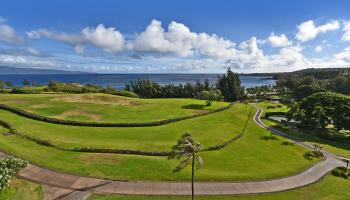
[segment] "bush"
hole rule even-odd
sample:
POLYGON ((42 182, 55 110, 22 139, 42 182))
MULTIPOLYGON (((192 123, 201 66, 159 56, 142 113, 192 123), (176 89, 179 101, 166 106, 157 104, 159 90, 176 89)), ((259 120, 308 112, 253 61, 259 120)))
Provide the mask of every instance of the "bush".
POLYGON ((331 174, 334 176, 339 177, 346 179, 350 176, 350 170, 345 167, 337 167, 336 169, 332 170, 331 174))
POLYGON ((17 174, 17 173, 27 165, 27 162, 17 158, 11 157, 7 157, 1 160, 0 161, 0 190, 2 190, 6 187, 8 186, 10 178, 17 174))
POLYGON ((313 160, 315 158, 323 158, 324 156, 322 152, 320 151, 309 151, 304 153, 304 158, 308 159, 309 160, 313 160))

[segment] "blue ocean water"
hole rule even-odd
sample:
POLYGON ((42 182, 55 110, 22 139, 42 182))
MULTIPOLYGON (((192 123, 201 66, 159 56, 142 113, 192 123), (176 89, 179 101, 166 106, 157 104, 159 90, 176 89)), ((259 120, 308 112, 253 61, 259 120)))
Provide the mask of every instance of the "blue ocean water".
MULTIPOLYGON (((126 83, 135 80, 139 79, 148 78, 162 85, 167 84, 183 84, 189 82, 194 83, 198 80, 203 82, 206 78, 212 83, 216 82, 217 78, 217 74, 21 74, 1 75, 0 73, 0 80, 12 82, 13 86, 21 86, 24 79, 31 81, 35 81, 38 85, 45 85, 51 80, 55 80, 63 82, 79 83, 84 84, 88 83, 97 85, 102 86, 110 86, 119 89, 123 89, 126 83)), ((243 87, 251 87, 265 85, 271 85, 275 84, 275 80, 273 80, 269 77, 255 76, 240 76, 243 87)))

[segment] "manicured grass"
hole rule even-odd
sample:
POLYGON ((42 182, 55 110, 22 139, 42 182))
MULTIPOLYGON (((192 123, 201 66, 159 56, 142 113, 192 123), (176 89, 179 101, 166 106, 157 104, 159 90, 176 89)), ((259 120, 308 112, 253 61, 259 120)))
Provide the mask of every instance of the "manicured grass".
MULTIPOLYGON (((288 134, 301 141, 312 144, 316 144, 320 146, 326 150, 335 154, 349 158, 350 158, 350 143, 348 142, 333 141, 317 137, 309 133, 308 132, 307 130, 303 129, 296 129, 276 127, 276 129, 278 129, 288 134)), ((264 112, 268 112, 267 105, 271 105, 273 103, 269 102, 263 102, 258 104, 264 109, 264 112)), ((280 123, 267 119, 263 119, 264 123, 271 126, 274 126, 280 123)), ((279 108, 282 110, 277 110, 279 113, 279 111, 283 111, 286 109, 282 108, 279 108)))
POLYGON ((204 106, 206 101, 194 99, 138 99, 105 94, 17 94, 2 94, 0 97, 0 103, 22 109, 34 113, 46 116, 62 119, 81 121, 119 122, 147 122, 185 116, 205 112, 229 105, 225 102, 215 102, 209 107, 204 106))
MULTIPOLYGON (((329 175, 319 182, 302 188, 289 191, 268 194, 252 195, 246 195, 224 196, 197 196, 196 199, 201 200, 346 200, 350 199, 350 194, 347 189, 350 187, 350 180, 347 180, 329 175)), ((122 196, 102 195, 98 195, 96 194, 92 196, 87 200, 187 200, 192 198, 190 197, 158 196, 122 196)))
POLYGON ((268 112, 286 112, 290 109, 285 105, 280 103, 269 101, 265 101, 263 102, 259 102, 259 104, 258 105, 263 108, 265 113, 268 112))
MULTIPOLYGON (((309 161, 302 156, 307 151, 297 145, 286 145, 285 140, 279 137, 271 138, 269 132, 261 128, 254 123, 251 115, 245 135, 222 150, 201 153, 205 163, 203 167, 196 174, 197 181, 227 181, 260 180, 273 179, 279 177, 292 175, 304 170, 319 160, 309 161)), ((9 136, 4 136, 0 134, 0 149, 16 155, 39 165, 58 170, 82 175, 95 176, 104 178, 138 180, 172 180, 177 181, 190 179, 190 170, 189 168, 177 173, 172 172, 178 161, 169 161, 164 157, 156 157, 110 154, 97 154, 89 153, 67 152, 40 145, 21 138, 15 135, 9 136)), ((193 137, 201 142, 207 137, 213 140, 225 136, 230 139, 236 131, 241 131, 250 109, 250 105, 238 104, 227 111, 218 113, 211 115, 216 119, 212 119, 208 116, 195 120, 206 119, 202 121, 189 121, 188 127, 197 127, 196 122, 201 129, 193 137), (229 122, 234 125, 226 130, 225 126, 220 125, 219 121, 225 121, 225 114, 230 119, 229 122), (203 132, 208 129, 212 130, 208 133, 203 132), (212 120, 219 120, 210 125, 212 120), (203 136, 202 132, 207 135, 203 136)), ((180 122, 163 130, 165 132, 159 132, 152 138, 145 137, 146 129, 139 131, 137 137, 135 134, 133 140, 141 144, 148 143, 157 143, 156 137, 171 131, 171 129, 178 129, 171 134, 177 134, 174 139, 168 140, 174 136, 167 138, 168 143, 175 143, 179 135, 189 130, 180 122)), ((13 122, 20 129, 26 126, 25 130, 33 131, 41 127, 25 122, 28 119, 16 118, 12 114, 1 112, 0 118, 4 118, 13 122)), ((65 131, 61 131, 62 137, 69 141, 77 139, 72 137, 65 131)), ((52 126, 41 129, 50 135, 52 126)), ((76 127, 78 132, 80 130, 82 136, 87 130, 76 127)), ((107 143, 109 139, 104 138, 104 133, 100 137, 107 143)), ((152 128, 151 131, 157 131, 152 128)))
POLYGON ((12 178, 10 184, 10 186, 6 188, 2 191, 0 191, 0 199, 3 200, 25 200, 23 199, 32 200, 42 200, 43 198, 43 193, 42 188, 40 185, 21 179, 16 178, 12 178))
POLYGON ((250 106, 248 107, 242 104, 236 104, 229 109, 216 113, 200 117, 160 126, 152 127, 90 127, 72 126, 52 124, 22 117, 4 110, 0 110, 0 118, 10 123, 21 133, 53 142, 57 145, 65 148, 84 147, 107 148, 134 149, 148 151, 169 151, 174 144, 184 132, 189 132, 206 147, 220 144, 228 140, 241 133, 250 111, 250 106))

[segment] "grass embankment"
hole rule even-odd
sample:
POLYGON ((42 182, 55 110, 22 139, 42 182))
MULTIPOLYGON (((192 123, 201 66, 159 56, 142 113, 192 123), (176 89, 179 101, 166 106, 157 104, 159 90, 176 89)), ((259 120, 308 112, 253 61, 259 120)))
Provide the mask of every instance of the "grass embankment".
MULTIPOLYGON (((209 142, 216 143, 231 137, 242 130, 250 109, 250 105, 237 104, 228 110, 207 116, 158 127, 143 128, 138 131, 133 128, 124 128, 119 132, 113 127, 110 132, 98 132, 99 129, 63 126, 55 135, 55 130, 58 125, 35 122, 4 111, 0 113, 0 118, 10 121, 16 128, 27 133, 38 134, 57 139, 82 145, 86 142, 93 144, 102 143, 110 144, 117 143, 120 147, 128 143, 126 147, 145 147, 158 150, 160 142, 163 147, 174 145, 179 136, 186 131, 193 133, 195 139, 207 146, 209 142), (76 133, 70 133, 71 128, 76 129, 76 133)), ((196 179, 200 181, 231 181, 254 180, 263 180, 292 175, 304 170, 319 160, 308 160, 303 157, 306 150, 296 145, 288 143, 281 137, 271 138, 269 132, 256 125, 251 116, 244 136, 221 150, 201 153, 205 163, 203 167, 196 173, 196 179)), ((164 157, 155 157, 128 155, 67 152, 40 145, 14 135, 6 136, 0 134, 0 149, 28 160, 38 165, 61 171, 84 175, 115 179, 142 180, 171 180, 175 181, 190 180, 190 168, 177 173, 172 172, 178 161, 169 161, 164 157)))
POLYGON ((6 188, 2 191, 0 191, 0 199, 3 200, 42 200, 43 198, 43 193, 42 188, 40 185, 21 179, 16 178, 12 178, 9 187, 6 188))
POLYGON ((144 122, 155 121, 192 115, 210 111, 228 105, 226 102, 215 102, 210 106, 205 106, 205 101, 194 99, 143 99, 131 98, 105 94, 17 94, 4 94, 0 96, 0 104, 3 104, 28 111, 37 114, 60 119, 80 121, 103 122, 144 122))
MULTIPOLYGON (((320 146, 326 150, 335 154, 349 158, 350 158, 350 143, 346 141, 344 142, 338 141, 334 141, 318 137, 311 133, 311 130, 303 129, 294 129, 283 127, 276 127, 276 129, 278 129, 292 136, 296 139, 303 141, 310 144, 315 144, 320 146)), ((273 107, 273 112, 284 112, 288 111, 288 108, 284 105, 278 108, 275 103, 269 102, 262 102, 258 104, 263 108, 265 113, 267 112, 271 112, 271 109, 266 108, 269 106, 276 106, 274 109, 273 107)), ((263 119, 264 123, 265 123, 270 126, 275 126, 279 124, 278 122, 271 120, 267 119, 263 119)))
MULTIPOLYGON (((350 199, 350 193, 347 191, 350 186, 350 180, 348 180, 329 175, 319 182, 302 188, 289 191, 275 193, 255 195, 247 195, 225 196, 197 196, 196 199, 201 200, 292 200, 290 199, 299 200, 346 200, 350 199)), ((187 200, 192 198, 190 197, 158 196, 123 196, 101 195, 95 195, 91 196, 88 200, 187 200)))

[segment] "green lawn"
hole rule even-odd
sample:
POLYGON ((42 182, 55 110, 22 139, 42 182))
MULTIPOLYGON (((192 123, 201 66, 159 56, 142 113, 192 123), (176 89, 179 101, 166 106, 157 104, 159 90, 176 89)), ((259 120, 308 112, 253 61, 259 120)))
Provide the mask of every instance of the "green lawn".
POLYGON ((210 107, 205 107, 206 102, 202 100, 180 98, 182 99, 138 99, 105 94, 0 94, 0 104, 4 104, 42 115, 62 119, 81 121, 121 122, 145 122, 172 118, 191 115, 204 112, 228 105, 226 102, 214 102, 210 107))
MULTIPOLYGON (((309 133, 308 132, 307 130, 303 129, 298 129, 282 128, 276 127, 276 129, 278 129, 288 134, 301 141, 312 144, 316 144, 322 147, 326 150, 335 154, 349 158, 350 158, 350 143, 348 142, 333 141, 317 137, 309 133)), ((264 109, 264 112, 269 112, 269 109, 267 109, 268 104, 269 105, 273 105, 273 103, 269 102, 263 102, 258 104, 264 109)), ((264 123, 271 126, 275 126, 276 125, 280 123, 271 120, 265 119, 263 119, 264 123)), ((284 106, 279 110, 275 109, 277 112, 282 111, 286 111, 285 106, 284 106)))
POLYGON ((43 193, 42 188, 40 185, 21 179, 16 178, 12 178, 10 184, 10 186, 6 188, 2 191, 0 191, 0 199, 3 200, 42 200, 43 198, 43 193))
POLYGON ((130 149, 134 149, 150 151, 169 151, 171 147, 184 132, 189 132, 206 147, 216 145, 226 141, 241 133, 251 108, 241 104, 236 104, 227 110, 212 114, 200 117, 160 126, 150 127, 90 127, 72 126, 52 124, 44 122, 28 119, 4 110, 0 110, 0 118, 10 123, 21 133, 46 140, 49 140, 60 146, 65 148, 84 147, 109 148, 130 149))
MULTIPOLYGON (((196 175, 197 180, 220 181, 263 180, 292 175, 304 170, 319 160, 310 161, 302 157, 306 150, 296 145, 286 143, 284 139, 279 137, 271 138, 269 132, 261 128, 254 123, 251 116, 245 136, 221 150, 201 153, 205 163, 203 167, 196 175)), ((172 172, 176 165, 177 161, 169 161, 164 157, 155 157, 128 155, 83 153, 62 151, 40 145, 21 138, 15 135, 7 136, 0 134, 0 149, 16 155, 36 164, 61 171, 84 175, 115 179, 142 180, 172 180, 177 181, 190 179, 190 168, 177 173, 172 172)), ((207 145, 210 140, 223 141, 222 137, 230 138, 240 131, 246 120, 250 107, 243 104, 238 104, 226 111, 207 116, 159 127, 151 127, 149 133, 155 132, 153 137, 147 137, 148 130, 144 128, 129 137, 134 142, 132 147, 142 146, 145 144, 158 146, 159 138, 163 138, 163 133, 168 145, 175 143, 181 133, 188 131, 193 132, 195 139, 207 145), (156 130, 162 127, 162 131, 156 130)), ((1 119, 5 119, 12 122, 19 130, 33 133, 38 132, 43 135, 54 136, 54 127, 59 125, 41 123, 37 125, 29 120, 3 111, 0 116, 1 119)), ((91 128, 73 127, 76 131, 77 137, 63 129, 56 135, 61 134, 62 140, 71 141, 77 140, 91 128)), ((94 140, 113 144, 109 140, 124 134, 131 128, 124 128, 120 133, 112 131, 109 138, 107 133, 96 134, 95 138, 87 140, 93 144, 94 140)), ((119 141, 115 139, 115 143, 124 143, 119 141)), ((88 137, 92 137, 93 131, 88 137)), ((61 127, 72 128, 68 126, 61 127)))
MULTIPOLYGON (((225 196, 197 196, 196 199, 201 200, 346 200, 350 199, 350 194, 348 190, 350 186, 350 180, 347 180, 329 175, 324 178, 324 179, 317 183, 302 188, 289 191, 275 193, 255 195, 247 195, 225 196)), ((87 200, 188 200, 192 197, 182 197, 166 196, 168 197, 160 196, 120 196, 98 195, 93 195, 87 200)))

